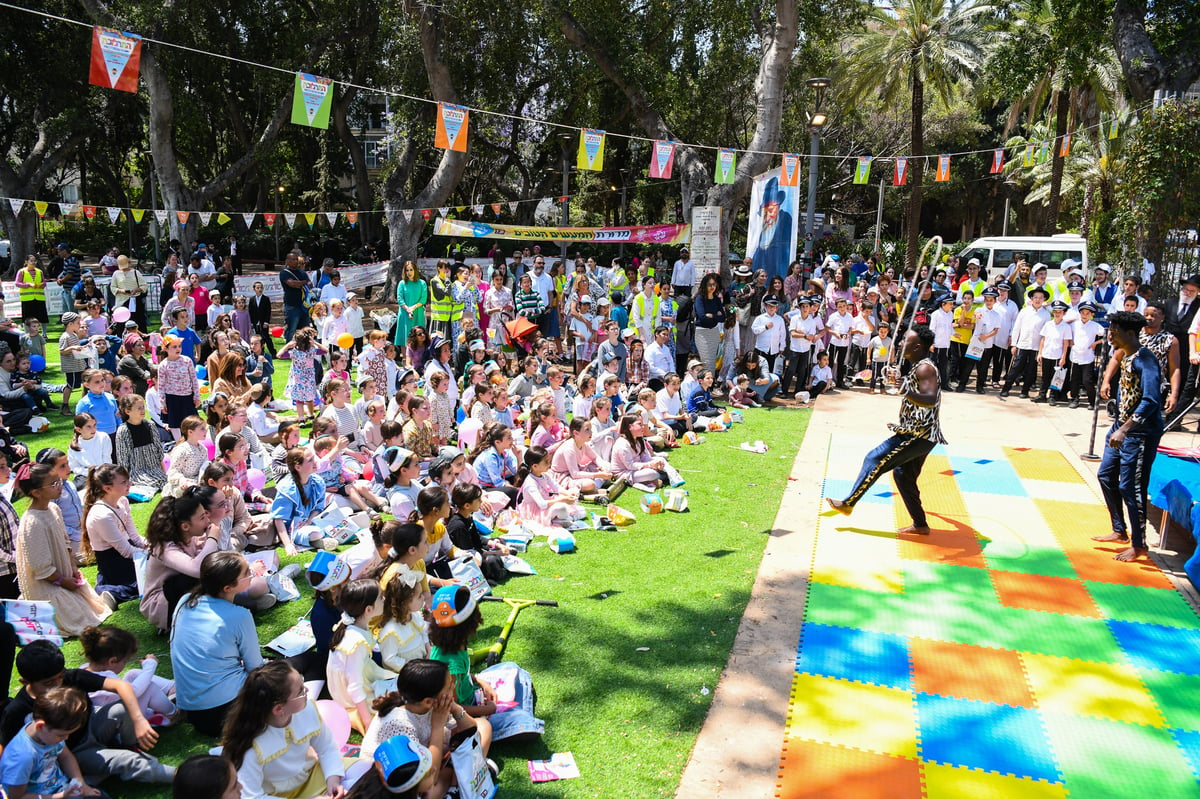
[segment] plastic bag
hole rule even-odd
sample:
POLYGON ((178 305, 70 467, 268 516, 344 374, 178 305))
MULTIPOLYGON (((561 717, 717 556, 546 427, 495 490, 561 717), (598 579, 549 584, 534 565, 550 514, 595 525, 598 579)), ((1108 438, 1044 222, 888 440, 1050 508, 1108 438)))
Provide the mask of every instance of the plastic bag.
POLYGON ((606 515, 613 524, 619 527, 628 526, 636 523, 636 517, 630 512, 623 509, 616 505, 610 504, 606 509, 606 515))
POLYGON ((477 603, 484 595, 491 593, 491 589, 481 570, 470 555, 449 561, 450 569, 454 579, 468 588, 477 603))
POLYGON ((663 492, 664 501, 663 505, 666 510, 674 512, 686 512, 688 509, 688 501, 689 491, 682 489, 668 489, 663 492))
POLYGON ((1067 367, 1063 366, 1059 366, 1055 368, 1050 385, 1050 388, 1055 391, 1061 391, 1066 383, 1067 371, 1067 367))
POLYGON ((496 793, 497 789, 489 771, 478 734, 462 742, 451 752, 451 760, 458 786, 458 796, 462 799, 491 799, 496 793))
POLYGON ((54 610, 50 602, 9 599, 4 601, 5 609, 5 619, 13 628, 21 645, 25 646, 35 640, 47 640, 61 647, 64 642, 54 617, 54 610))

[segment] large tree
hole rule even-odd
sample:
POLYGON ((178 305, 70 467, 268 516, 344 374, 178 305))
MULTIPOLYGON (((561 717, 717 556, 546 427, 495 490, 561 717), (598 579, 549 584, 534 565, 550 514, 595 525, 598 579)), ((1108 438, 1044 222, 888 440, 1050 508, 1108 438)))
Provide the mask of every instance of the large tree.
MULTIPOLYGON (((1195 0, 1117 0, 1111 8, 1114 43, 1123 69, 1130 98, 1135 106, 1141 106, 1150 101, 1156 90, 1183 92, 1200 76, 1200 15, 1195 0)), ((1089 3, 1085 0, 1071 0, 1075 2, 1090 5, 1094 13, 1105 15, 1107 3, 1089 3)))
POLYGON ((914 269, 919 250, 923 181, 925 166, 924 117, 926 113, 926 88, 932 89, 942 103, 949 105, 955 93, 966 87, 984 61, 988 19, 994 9, 989 3, 968 1, 957 5, 941 0, 897 0, 892 8, 872 6, 866 31, 848 38, 850 53, 843 70, 846 102, 853 104, 868 94, 879 94, 885 102, 898 102, 907 95, 910 105, 910 190, 907 214, 906 270, 914 269))

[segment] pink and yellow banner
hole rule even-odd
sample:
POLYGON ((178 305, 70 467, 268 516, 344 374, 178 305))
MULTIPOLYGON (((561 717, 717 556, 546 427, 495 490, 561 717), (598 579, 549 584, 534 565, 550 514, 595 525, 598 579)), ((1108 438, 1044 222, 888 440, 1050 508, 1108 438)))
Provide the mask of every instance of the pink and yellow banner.
POLYGON ((564 241, 610 243, 633 243, 653 245, 680 245, 690 242, 690 225, 685 224, 614 227, 558 227, 499 225, 477 222, 439 218, 435 224, 434 235, 467 238, 493 238, 544 241, 564 241))

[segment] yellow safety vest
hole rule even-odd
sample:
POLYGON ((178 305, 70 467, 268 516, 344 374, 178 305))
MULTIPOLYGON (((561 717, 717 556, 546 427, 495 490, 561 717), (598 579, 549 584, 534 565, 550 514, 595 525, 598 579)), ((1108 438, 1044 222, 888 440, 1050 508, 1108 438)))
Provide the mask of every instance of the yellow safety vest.
MULTIPOLYGON (((454 305, 451 288, 439 277, 434 277, 431 281, 430 294, 431 298, 430 307, 430 320, 436 322, 450 322, 454 305), (440 286, 442 298, 438 298, 439 293, 435 288, 440 286)), ((462 304, 459 304, 459 312, 461 316, 462 304)))
POLYGON ((19 297, 22 302, 31 301, 45 300, 45 290, 43 278, 41 270, 34 267, 32 270, 32 280, 29 280, 29 271, 28 267, 23 267, 18 274, 18 278, 23 273, 26 277, 21 279, 25 282, 33 282, 41 284, 41 288, 33 287, 24 287, 19 289, 19 297))

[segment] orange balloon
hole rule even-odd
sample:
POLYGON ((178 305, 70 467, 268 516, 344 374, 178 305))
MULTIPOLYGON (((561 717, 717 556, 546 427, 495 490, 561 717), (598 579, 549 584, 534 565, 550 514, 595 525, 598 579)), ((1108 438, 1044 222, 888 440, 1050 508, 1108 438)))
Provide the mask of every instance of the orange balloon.
POLYGON ((343 349, 348 349, 352 347, 354 343, 354 338, 350 333, 346 332, 338 335, 337 342, 338 346, 343 349))

